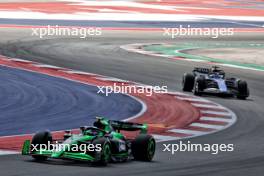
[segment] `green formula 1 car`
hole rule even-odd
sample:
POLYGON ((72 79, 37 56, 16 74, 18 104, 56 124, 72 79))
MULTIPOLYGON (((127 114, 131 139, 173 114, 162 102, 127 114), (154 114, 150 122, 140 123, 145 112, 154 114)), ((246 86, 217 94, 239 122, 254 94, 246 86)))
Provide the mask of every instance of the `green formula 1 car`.
POLYGON ((47 158, 64 159, 87 161, 101 165, 106 165, 110 162, 119 162, 126 161, 131 159, 145 161, 152 161, 153 157, 154 157, 156 144, 154 138, 150 135, 147 134, 147 125, 120 121, 108 120, 104 118, 97 118, 92 127, 80 127, 80 134, 72 134, 70 130, 65 131, 64 138, 60 140, 53 140, 50 132, 46 131, 37 133, 33 136, 32 141, 28 140, 25 141, 22 150, 22 155, 31 155, 35 159, 39 161, 47 160, 47 158), (121 130, 128 131, 140 131, 139 135, 134 139, 128 139, 120 132, 121 130))

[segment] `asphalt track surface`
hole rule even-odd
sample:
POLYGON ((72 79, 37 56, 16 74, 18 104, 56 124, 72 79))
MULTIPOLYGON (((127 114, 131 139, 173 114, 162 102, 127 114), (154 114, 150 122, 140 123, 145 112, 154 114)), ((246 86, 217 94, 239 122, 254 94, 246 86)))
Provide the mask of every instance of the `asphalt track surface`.
MULTIPOLYGON (((247 80, 251 91, 251 95, 249 99, 245 101, 231 98, 205 97, 227 107, 234 111, 238 117, 237 123, 231 127, 223 131, 213 134, 191 139, 192 143, 210 144, 229 143, 234 144, 235 148, 234 152, 221 152, 217 155, 213 155, 207 152, 179 152, 174 155, 168 152, 162 152, 163 146, 159 143, 153 163, 138 162, 134 161, 125 163, 111 164, 107 167, 98 168, 92 167, 85 163, 79 163, 64 161, 56 161, 52 160, 44 163, 36 163, 29 157, 18 155, 0 156, 0 165, 1 175, 5 176, 18 175, 31 176, 39 175, 37 176, 88 175, 142 175, 146 176, 150 175, 155 176, 164 175, 205 176, 226 176, 235 174, 241 176, 261 176, 264 172, 264 145, 263 141, 264 131, 263 125, 264 121, 263 97, 264 77, 264 72, 259 72, 226 67, 224 68, 229 75, 236 76, 241 78, 247 80)), ((135 33, 130 33, 125 35, 113 34, 106 36, 88 40, 76 39, 63 39, 31 40, 23 41, 23 38, 13 40, 9 42, 3 42, 0 47, 2 54, 9 55, 53 65, 75 69, 144 83, 154 85, 166 85, 172 90, 181 91, 181 78, 183 73, 191 71, 194 66, 205 66, 204 63, 197 63, 146 56, 125 51, 119 48, 120 45, 133 43, 168 42, 193 42, 198 41, 190 38, 186 39, 168 40, 161 37, 153 36, 149 33, 140 36, 135 33)), ((264 42, 264 36, 260 34, 259 36, 249 37, 244 38, 240 36, 222 40, 222 42, 264 42)), ((207 40, 203 39, 204 42, 215 42, 215 40, 207 40)), ((8 31, 3 38, 8 38, 8 31)), ((170 141, 169 143, 178 143, 178 141, 170 141)))
POLYGON ((96 116, 108 117, 111 119, 122 120, 135 115, 140 112, 142 107, 141 103, 127 95, 121 94, 109 94, 109 96, 105 96, 104 94, 98 94, 98 87, 71 81, 65 79, 53 77, 33 72, 0 66, 0 73, 1 77, 0 84, 0 88, 1 92, 0 97, 0 107, 1 111, 0 118, 0 136, 27 134, 35 133, 37 131, 49 130, 54 131, 78 128, 85 124, 92 125, 96 116))

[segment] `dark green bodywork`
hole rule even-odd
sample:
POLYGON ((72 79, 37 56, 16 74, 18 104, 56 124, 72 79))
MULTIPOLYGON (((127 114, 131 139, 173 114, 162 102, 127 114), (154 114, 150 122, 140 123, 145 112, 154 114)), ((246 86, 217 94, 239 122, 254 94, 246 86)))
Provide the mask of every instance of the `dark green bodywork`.
MULTIPOLYGON (((106 135, 111 137, 111 139, 124 139, 125 137, 121 132, 120 134, 120 130, 133 131, 139 130, 142 134, 148 133, 147 132, 147 128, 149 127, 145 124, 139 124, 127 122, 114 121, 108 120, 104 118, 97 118, 97 122, 101 122, 99 123, 103 125, 102 131, 104 131, 102 133, 98 133, 96 136, 91 134, 89 130, 84 130, 82 131, 78 134, 72 134, 68 139, 64 140, 61 144, 68 144, 69 147, 64 148, 58 151, 51 150, 47 150, 31 151, 31 141, 29 140, 25 140, 22 149, 22 155, 31 155, 46 156, 50 158, 78 160, 89 161, 94 162, 92 161, 97 161, 98 158, 95 157, 88 153, 80 152, 71 152, 70 149, 73 144, 84 143, 93 141, 96 137, 96 139, 106 137, 106 135)), ((128 156, 128 152, 124 152, 122 153, 112 154, 113 156, 120 157, 126 157, 128 156)))

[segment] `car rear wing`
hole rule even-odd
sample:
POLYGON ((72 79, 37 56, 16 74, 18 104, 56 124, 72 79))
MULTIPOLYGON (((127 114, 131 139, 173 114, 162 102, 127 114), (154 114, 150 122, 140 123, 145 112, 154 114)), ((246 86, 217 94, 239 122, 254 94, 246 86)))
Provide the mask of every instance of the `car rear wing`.
POLYGON ((196 73, 199 72, 197 73, 208 74, 210 71, 210 69, 206 68, 195 67, 193 70, 194 73, 196 73))
POLYGON ((222 70, 217 66, 213 66, 212 69, 214 70, 212 70, 208 68, 195 67, 193 70, 193 73, 205 74, 214 73, 218 73, 224 76, 225 78, 225 72, 222 70))
POLYGON ((119 121, 111 120, 109 121, 114 130, 118 130, 118 131, 122 130, 127 131, 140 131, 140 133, 147 133, 148 126, 146 125, 148 124, 141 124, 137 123, 127 122, 119 121))

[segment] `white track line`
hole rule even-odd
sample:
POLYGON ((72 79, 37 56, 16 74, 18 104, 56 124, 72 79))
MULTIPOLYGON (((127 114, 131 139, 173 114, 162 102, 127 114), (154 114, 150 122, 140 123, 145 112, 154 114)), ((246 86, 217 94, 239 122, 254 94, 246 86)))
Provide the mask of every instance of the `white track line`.
POLYGON ((95 74, 86 72, 71 70, 68 70, 64 71, 64 72, 72 74, 76 74, 89 75, 93 76, 97 74, 95 74))
POLYGON ((204 120, 208 121, 206 120, 211 121, 215 121, 218 122, 216 121, 221 122, 225 122, 230 123, 228 122, 233 122, 233 120, 231 119, 222 118, 216 117, 210 117, 202 116, 202 118, 201 116, 199 120, 204 120))
POLYGON ((13 58, 8 60, 19 62, 30 63, 32 63, 32 61, 31 61, 20 59, 13 58))
POLYGON ((106 77, 96 77, 96 79, 104 81, 108 81, 119 82, 129 83, 130 81, 125 80, 116 78, 106 77))
POLYGON ((207 110, 203 110, 199 112, 203 113, 201 114, 206 114, 219 115, 231 116, 231 113, 229 112, 223 112, 213 111, 207 110))
POLYGON ((191 103, 193 106, 201 108, 213 108, 220 109, 224 110, 225 108, 220 106, 214 105, 201 104, 197 103, 191 103))
POLYGON ((7 155, 14 154, 18 154, 19 152, 7 150, 0 150, 0 155, 7 155))
POLYGON ((194 102, 202 102, 211 103, 209 100, 197 98, 182 97, 177 96, 175 98, 182 100, 194 102))
POLYGON ((207 134, 206 133, 206 132, 199 131, 195 130, 179 129, 172 129, 167 131, 171 132, 184 134, 197 135, 207 134))
POLYGON ((167 136, 162 135, 152 134, 153 137, 159 142, 165 141, 176 140, 181 139, 179 137, 167 136))
POLYGON ((199 127, 213 129, 219 130, 224 128, 226 126, 218 125, 207 124, 199 123, 194 123, 190 124, 190 126, 195 127, 199 127))
POLYGON ((51 65, 41 64, 33 64, 34 66, 42 68, 48 68, 59 69, 63 69, 63 68, 51 65))

